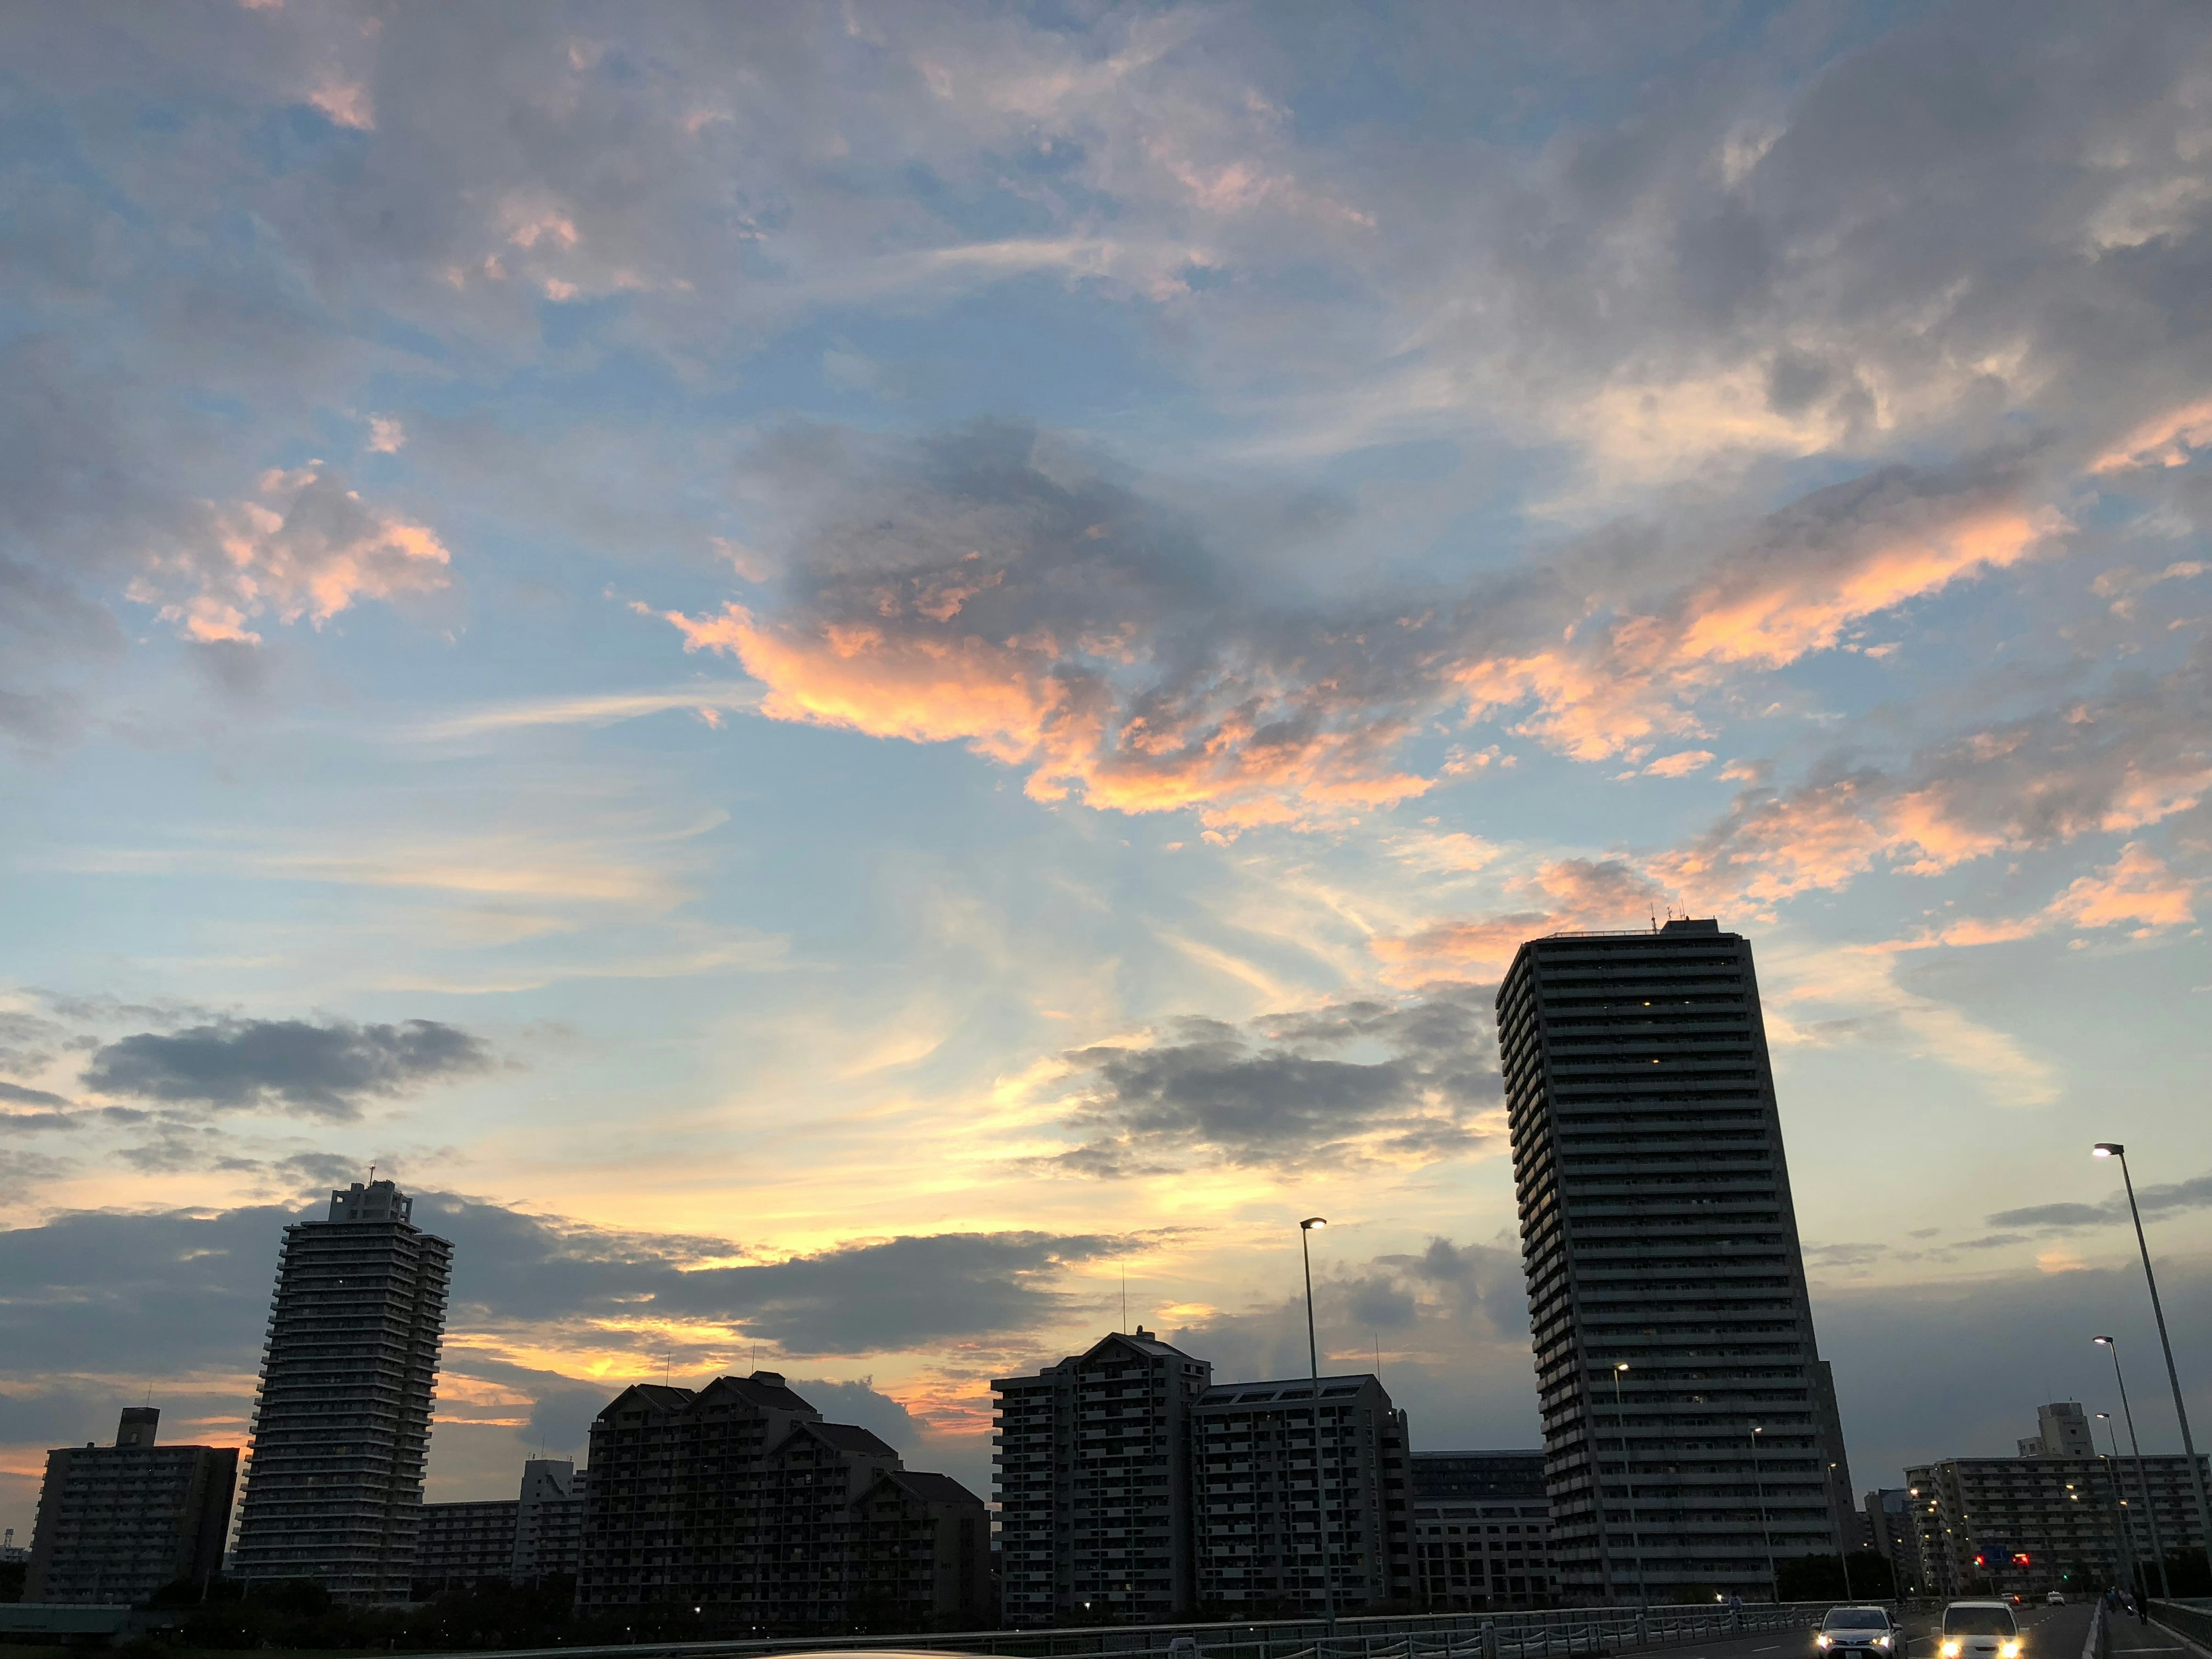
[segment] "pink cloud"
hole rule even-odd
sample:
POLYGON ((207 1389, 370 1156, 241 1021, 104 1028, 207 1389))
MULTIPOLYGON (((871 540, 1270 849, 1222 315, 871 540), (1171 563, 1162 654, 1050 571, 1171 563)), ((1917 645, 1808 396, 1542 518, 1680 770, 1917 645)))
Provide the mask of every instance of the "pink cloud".
POLYGON ((2172 468, 2186 465, 2197 452, 2212 445, 2212 398, 2183 405, 2146 421, 2090 464, 2090 473, 2100 476, 2152 467, 2172 468))
POLYGON ((271 471, 260 480, 259 499, 206 507, 205 534, 189 543, 151 553, 126 592, 134 601, 155 606, 187 639, 258 642, 249 624, 266 615, 289 624, 305 618, 317 627, 362 600, 386 600, 434 592, 448 586, 451 556, 433 530, 370 507, 318 461, 295 471, 271 471))

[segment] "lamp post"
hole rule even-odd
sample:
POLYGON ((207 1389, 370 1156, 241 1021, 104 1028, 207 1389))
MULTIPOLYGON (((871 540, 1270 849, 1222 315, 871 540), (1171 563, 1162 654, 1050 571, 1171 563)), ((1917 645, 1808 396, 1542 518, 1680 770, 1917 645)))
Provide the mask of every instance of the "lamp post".
MULTIPOLYGON (((1839 1518, 1837 1536, 1839 1564, 1843 1571, 1843 1598, 1848 1601, 1851 1596, 1851 1589, 1849 1580, 1849 1556, 1844 1539, 1844 1528, 1839 1518)), ((1838 1466, 1832 1462, 1828 1466, 1829 1478, 1828 1484, 1832 1499, 1835 1490, 1835 1478, 1838 1466)))
POLYGON ((2117 1158, 2119 1162, 2169 1380, 2197 1512, 2201 1534, 2212 1549, 2212 1504, 2193 1444, 2179 1376, 2166 1326, 2124 1146, 2118 1143, 2098 1143, 2093 1149, 2093 1156, 2117 1158))
POLYGON ((1327 1492, 1322 1468, 1322 1445, 1317 1349, 1310 1267, 1310 1239, 1312 1231, 1327 1227, 1327 1218, 1315 1216, 1299 1222, 1309 1328, 1310 1371, 1314 1386, 1312 1403, 1317 1515, 1323 1559, 1324 1606, 1328 1632, 1332 1638, 1337 1634, 1333 1586, 1333 1560, 1329 1547, 1327 1492))
POLYGON ((2119 1465, 2116 1429, 2110 1413, 2101 1412, 2095 1414, 2098 1420, 2105 1424, 2112 1450, 2106 1470, 2114 1501, 2115 1524, 2118 1534, 2120 1570, 2127 1580, 2132 1592, 2136 1587, 2136 1577, 2132 1549, 2131 1525, 2125 1513, 2126 1503, 2121 1493, 2118 1475, 2119 1465))
POLYGON ((2095 1343, 2107 1347, 2112 1355, 2124 1419, 2130 1430, 2131 1448, 2148 1518, 2162 1599, 2170 1599, 2163 1547, 2154 1500, 2152 1497, 2125 1389, 2115 1339, 2106 1334, 2094 1337, 2095 1343))
POLYGON ((1626 1362, 1613 1364, 1612 1374, 1616 1408, 1616 1429, 1620 1435, 1626 1481, 1632 1545, 1636 1570, 1640 1607, 1648 1608, 1648 1597, 1642 1560, 1633 1477, 1632 1455, 1626 1429, 1621 1393, 1621 1378, 1631 1368, 1626 1362))
POLYGON ((1770 1525, 1764 1501, 1763 1485, 1759 1468, 1759 1437, 1763 1432, 1763 1426, 1754 1425, 1750 1430, 1751 1457, 1754 1484, 1770 1577, 1770 1594, 1776 1605, 1779 1605, 1778 1581, 1773 1555, 1770 1525))

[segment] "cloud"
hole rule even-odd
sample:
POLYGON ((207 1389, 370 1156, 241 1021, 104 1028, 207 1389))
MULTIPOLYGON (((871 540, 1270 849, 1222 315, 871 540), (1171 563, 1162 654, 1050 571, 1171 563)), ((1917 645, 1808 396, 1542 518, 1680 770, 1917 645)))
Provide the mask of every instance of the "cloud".
POLYGON ((295 1109, 337 1121, 356 1116, 365 1102, 415 1092, 431 1084, 484 1072, 495 1062, 482 1039, 452 1025, 419 1018, 392 1024, 317 1024, 301 1020, 226 1019, 167 1034, 139 1033, 106 1044, 94 1054, 83 1075, 84 1086, 98 1093, 234 1109, 295 1109))
POLYGON ((1054 1129, 1079 1144, 1030 1161, 1036 1167, 1077 1176, 1124 1177, 1182 1170, 1194 1162, 1281 1170, 1376 1163, 1419 1166, 1481 1149, 1496 1133, 1482 1121, 1501 1101, 1486 989, 1443 983, 1401 1005, 1363 1000, 1262 1018, 1241 1027, 1207 1018, 1173 1021, 1143 1041, 1095 1045, 1063 1057, 1079 1080, 1065 1100, 1054 1129))
POLYGON ((387 600, 434 592, 448 586, 451 555, 430 529, 367 507, 337 475, 315 461, 295 471, 271 471, 260 480, 260 499, 208 509, 203 532, 188 542, 149 551, 142 571, 125 589, 132 601, 153 606, 187 639, 201 642, 260 643, 246 624, 266 613, 288 624, 306 618, 318 627, 362 599, 387 600))
POLYGON ((2082 930, 2128 926, 2131 938, 2148 939, 2163 929, 2193 923, 2197 882, 2176 876, 2154 851, 2138 841, 2124 845, 2116 861, 2076 880, 2040 912, 2019 919, 1992 921, 1969 919, 1949 923, 1923 939, 1907 941, 1905 949, 1936 945, 1961 946, 2012 942, 2063 926, 2082 930))
POLYGON ((1544 863, 1533 873, 1505 883, 1507 898, 1529 906, 1475 917, 1439 920, 1404 935, 1379 934, 1370 940, 1370 948, 1394 983, 1415 984, 1449 972, 1500 977, 1523 942, 1553 933, 1611 930, 1636 927, 1667 906, 1663 890, 1633 862, 1618 859, 1565 859, 1544 863))
MULTIPOLYGON (((1849 627, 1903 604, 2019 562, 2066 526, 2054 513, 2024 504, 2017 470, 1978 466, 1949 477, 1899 467, 1816 491, 1766 520, 1655 610, 1570 624, 1565 636, 1533 651, 1486 655, 1454 671, 1472 715, 1481 718, 1533 705, 1515 729, 1577 759, 1595 762, 1629 751, 1639 756, 1658 738, 1705 735, 1694 704, 1735 675, 1783 668, 1811 653, 1835 648, 1849 627)), ((1683 771, 1692 769, 1687 755, 1670 757, 1683 771)))
MULTIPOLYGON (((2046 1231, 2065 1233, 2129 1224, 2130 1213, 2124 1195, 2116 1194, 2095 1204, 2062 1202, 2033 1206, 1993 1213, 1986 1218, 1989 1225, 2000 1228, 2033 1228, 2046 1231)), ((2137 1206, 2149 1218, 2212 1208, 2212 1173, 2179 1182, 2143 1187, 2136 1194, 2137 1206)))

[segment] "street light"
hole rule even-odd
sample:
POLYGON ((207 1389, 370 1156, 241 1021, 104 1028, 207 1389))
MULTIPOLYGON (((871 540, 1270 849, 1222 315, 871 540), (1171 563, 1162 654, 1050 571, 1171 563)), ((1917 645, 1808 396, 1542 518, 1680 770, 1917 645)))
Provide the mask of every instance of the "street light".
POLYGON ((2193 1445, 2181 1389, 2163 1315, 2124 1146, 2118 1143, 2097 1143, 2093 1149, 2094 1157, 2117 1158, 2119 1162, 2170 1382, 2187 1465, 2197 1510, 2201 1534, 2212 1547, 2212 1505, 2193 1445))
POLYGON ((2162 1599, 2171 1599, 2162 1543, 2154 1500, 2150 1491, 2118 1358, 2116 1340, 2107 1334, 2094 1337, 2095 1343, 2107 1347, 2112 1358, 2124 1419, 2130 1430, 2131 1447, 2148 1517, 2162 1599))
POLYGON ((2115 1502, 2115 1523, 2118 1536, 2120 1568, 2133 1591, 2136 1585, 2136 1571, 2133 1555, 2131 1524, 2125 1513, 2126 1503, 2121 1493, 2118 1475, 2119 1466, 2116 1430, 2110 1413, 2095 1413, 2096 1419, 2105 1424, 2112 1449, 2106 1471, 2115 1502))
MULTIPOLYGON (((1844 1528, 1839 1516, 1837 1535, 1838 1559, 1843 1570, 1843 1596, 1847 1601, 1850 1599, 1851 1592, 1849 1579, 1849 1557, 1844 1540, 1844 1528)), ((1828 1483, 1832 1503, 1834 1497, 1838 1464, 1831 1462, 1828 1467, 1830 1479, 1828 1483)))
POLYGON ((1640 1607, 1648 1608, 1648 1597, 1641 1555, 1640 1533, 1637 1518, 1632 1452, 1626 1429, 1621 1394, 1621 1377, 1632 1368, 1626 1362, 1613 1364, 1612 1375, 1616 1408, 1616 1429, 1620 1435, 1627 1488, 1632 1547, 1636 1566, 1640 1607))
POLYGON ((1320 1401, 1318 1363, 1310 1266, 1310 1242, 1311 1231, 1327 1227, 1327 1218, 1315 1216, 1299 1222, 1304 1266, 1310 1342, 1310 1371, 1313 1384, 1312 1420, 1314 1437, 1317 1512, 1322 1553, 1325 1615, 1330 1638, 1337 1633, 1333 1589, 1333 1560, 1329 1548, 1327 1492, 1322 1469, 1322 1416, 1320 1401))
POLYGON ((1759 1437, 1763 1432, 1763 1426, 1754 1425, 1750 1430, 1752 1467, 1770 1577, 1770 1593, 1775 1603, 1779 1606, 1778 1580, 1774 1560, 1770 1526, 1764 1501, 1763 1485, 1759 1468, 1759 1437))

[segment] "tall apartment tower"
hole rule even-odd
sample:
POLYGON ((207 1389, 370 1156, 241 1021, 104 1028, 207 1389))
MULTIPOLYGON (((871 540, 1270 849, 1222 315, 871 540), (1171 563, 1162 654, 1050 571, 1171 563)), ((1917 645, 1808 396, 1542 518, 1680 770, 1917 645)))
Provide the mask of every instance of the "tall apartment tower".
POLYGON ((1817 1352, 1750 945, 1712 921, 1679 920, 1649 933, 1554 935, 1522 945, 1496 998, 1556 1552, 1568 1603, 1658 1598, 1702 1586, 1762 1600, 1773 1595, 1773 1563, 1838 1550, 1851 1491, 1831 1376, 1817 1352))
POLYGON ((1192 1425, 1194 1407, 1211 1383, 1211 1366, 1139 1329, 1114 1335, 1031 1376, 995 1380, 994 1493, 1000 1504, 1002 1613, 1008 1626, 1137 1623, 1188 1616, 1196 1606, 1192 1425))
POLYGON ((233 1574, 245 1581, 318 1580, 337 1600, 356 1602, 405 1601, 413 1573, 437 1368, 451 1272, 452 1245, 411 1224, 411 1200, 387 1180, 332 1192, 328 1218, 288 1226, 278 1267, 233 1574))

